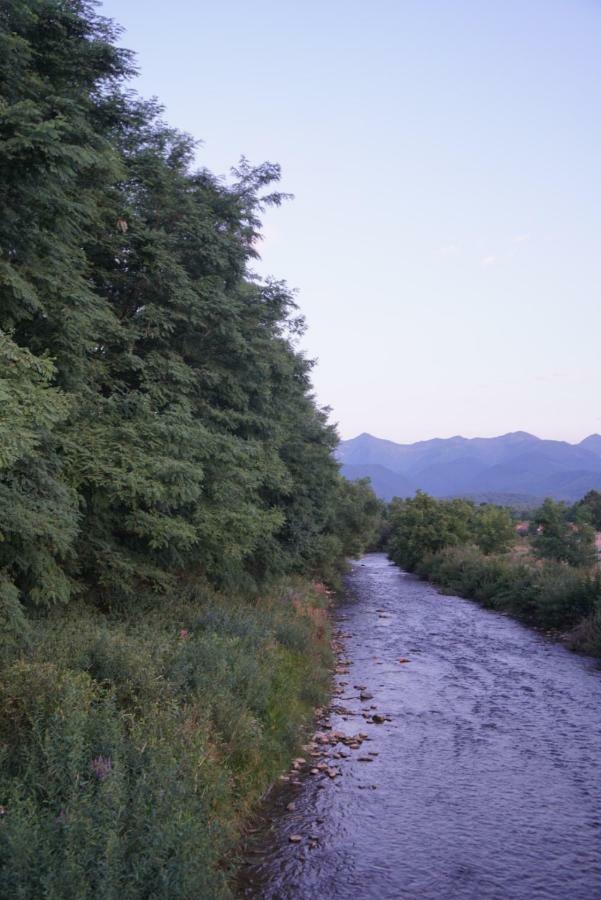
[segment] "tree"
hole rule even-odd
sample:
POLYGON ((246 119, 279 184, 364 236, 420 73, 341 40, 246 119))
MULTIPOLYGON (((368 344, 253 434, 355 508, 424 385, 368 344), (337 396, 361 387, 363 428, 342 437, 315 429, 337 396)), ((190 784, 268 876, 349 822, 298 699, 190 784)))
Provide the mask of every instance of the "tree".
POLYGON ((6 335, 0 334, 0 633, 3 639, 17 634, 25 626, 20 599, 46 604, 69 599, 73 585, 65 570, 65 562, 71 552, 79 518, 77 499, 61 478, 60 444, 56 429, 69 415, 69 404, 64 393, 51 386, 55 369, 50 359, 39 359, 25 349, 19 347, 6 335))
POLYGON ((576 505, 576 510, 584 513, 588 513, 590 517, 590 523, 596 531, 601 531, 601 492, 594 490, 590 490, 576 505))
POLYGON ((85 0, 15 0, 0 12, 0 189, 4 210, 0 225, 0 327, 11 339, 24 392, 45 396, 57 415, 5 474, 14 480, 6 501, 26 482, 24 496, 39 515, 21 518, 4 547, 7 581, 25 602, 67 600, 74 589, 93 593, 100 604, 134 602, 142 590, 175 590, 178 580, 202 576, 219 586, 251 588, 286 572, 314 572, 356 545, 350 531, 359 525, 355 503, 370 517, 370 501, 342 481, 332 454, 338 436, 313 398, 310 379, 312 365, 296 348, 303 325, 285 283, 259 280, 252 272, 263 209, 284 199, 276 189, 280 168, 271 162, 254 167, 243 159, 229 184, 194 165, 195 141, 165 124, 159 104, 142 100, 125 88, 133 64, 129 54, 115 46, 118 30, 85 0), (50 502, 60 535, 51 530, 45 512, 50 502))
POLYGON ((574 522, 569 521, 569 509, 566 505, 547 498, 535 514, 531 525, 532 545, 536 555, 543 559, 551 559, 566 563, 572 566, 590 566, 596 561, 596 555, 593 529, 584 519, 574 522))
POLYGON ((390 509, 390 533, 388 551, 391 559, 412 572, 427 555, 433 554, 446 547, 467 543, 471 536, 475 508, 472 503, 458 499, 447 501, 437 500, 425 493, 418 491, 414 498, 403 500, 396 499, 392 501, 390 509))
POLYGON ((479 507, 476 511, 474 522, 474 542, 486 554, 506 552, 515 542, 516 537, 514 524, 511 515, 506 509, 488 504, 479 507))

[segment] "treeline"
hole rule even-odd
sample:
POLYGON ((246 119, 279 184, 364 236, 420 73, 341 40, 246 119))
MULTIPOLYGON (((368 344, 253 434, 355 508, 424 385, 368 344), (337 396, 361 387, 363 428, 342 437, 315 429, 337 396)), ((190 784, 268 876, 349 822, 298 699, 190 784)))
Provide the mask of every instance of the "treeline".
POLYGON ((388 551, 391 559, 404 568, 429 579, 451 592, 477 600, 491 608, 508 612, 538 626, 571 632, 572 646, 601 656, 601 575, 595 543, 595 528, 600 527, 601 495, 592 490, 581 502, 571 506, 548 499, 533 513, 529 522, 519 524, 510 510, 488 505, 477 506, 465 500, 437 500, 419 491, 412 499, 392 501, 388 515, 388 551))
POLYGON ((310 363, 294 346, 303 326, 289 289, 282 282, 261 282, 248 271, 258 246, 261 210, 283 199, 273 187, 280 174, 276 164, 253 168, 243 160, 229 186, 206 170, 193 170, 194 141, 165 124, 156 102, 142 100, 126 88, 133 66, 131 54, 115 46, 117 29, 83 0, 16 0, 2 6, 0 61, 0 158, 1 214, 0 393, 2 404, 0 582, 4 625, 22 629, 22 606, 60 604, 91 589, 104 606, 135 601, 140 590, 169 591, 186 575, 203 576, 216 586, 252 589, 279 575, 330 569, 357 543, 356 523, 368 520, 375 501, 366 487, 344 483, 331 454, 338 437, 311 395, 310 363))
POLYGON ((375 540, 382 508, 367 484, 344 481, 331 454, 338 437, 312 396, 310 363, 297 348, 303 325, 286 284, 253 276, 263 209, 280 202, 277 165, 250 166, 244 159, 229 183, 194 165, 195 142, 163 122, 161 107, 130 92, 133 56, 117 46, 118 29, 86 0, 13 0, 0 6, 0 892, 1 896, 54 900, 220 897, 229 894, 223 856, 235 843, 244 814, 297 749, 300 727, 327 689, 330 660, 325 589, 311 579, 336 580, 345 560, 375 540))

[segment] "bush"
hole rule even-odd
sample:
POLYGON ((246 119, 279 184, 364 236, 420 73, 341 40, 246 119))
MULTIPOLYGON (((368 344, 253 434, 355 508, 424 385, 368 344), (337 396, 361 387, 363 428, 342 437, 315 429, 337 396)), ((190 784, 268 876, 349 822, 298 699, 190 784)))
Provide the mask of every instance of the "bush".
POLYGON ((568 638, 569 646, 573 649, 588 653, 594 656, 601 657, 601 604, 597 603, 596 607, 592 614, 582 621, 571 633, 568 638))

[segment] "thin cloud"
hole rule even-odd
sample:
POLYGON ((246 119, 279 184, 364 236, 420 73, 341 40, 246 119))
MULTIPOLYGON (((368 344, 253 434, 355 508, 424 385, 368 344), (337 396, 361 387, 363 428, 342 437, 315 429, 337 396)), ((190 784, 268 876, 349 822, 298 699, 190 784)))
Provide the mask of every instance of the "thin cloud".
POLYGON ((484 266, 490 266, 496 263, 496 257, 491 255, 492 256, 487 256, 482 258, 481 261, 481 265, 484 266))
POLYGON ((512 241, 518 243, 525 242, 530 240, 531 238, 531 234, 529 233, 523 233, 525 234, 520 234, 513 236, 512 241))

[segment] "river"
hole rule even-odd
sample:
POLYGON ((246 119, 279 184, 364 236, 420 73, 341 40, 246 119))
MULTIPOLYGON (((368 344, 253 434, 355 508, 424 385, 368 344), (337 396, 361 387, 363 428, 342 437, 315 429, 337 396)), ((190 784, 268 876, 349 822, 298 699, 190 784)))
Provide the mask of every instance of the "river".
POLYGON ((595 661, 575 654, 513 620, 456 597, 440 595, 434 587, 400 571, 381 554, 371 554, 353 564, 346 596, 334 615, 342 651, 333 706, 323 718, 318 738, 291 779, 274 790, 264 809, 263 825, 249 842, 239 885, 241 897, 280 900, 391 900, 398 897, 431 900, 599 900, 601 896, 601 674, 595 661), (314 754, 324 750, 330 772, 315 769, 325 758, 314 754))

